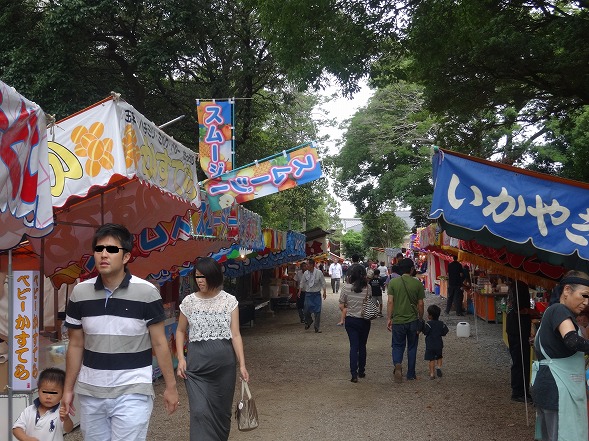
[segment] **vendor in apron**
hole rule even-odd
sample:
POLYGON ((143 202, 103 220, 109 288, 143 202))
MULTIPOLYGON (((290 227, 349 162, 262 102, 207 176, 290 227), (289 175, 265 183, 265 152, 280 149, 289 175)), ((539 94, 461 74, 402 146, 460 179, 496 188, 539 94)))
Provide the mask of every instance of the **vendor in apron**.
POLYGON ((532 396, 537 410, 536 427, 536 440, 551 441, 583 441, 588 439, 587 401, 585 389, 585 374, 584 353, 589 353, 589 341, 582 337, 575 319, 578 314, 586 308, 589 303, 589 275, 579 271, 569 271, 560 282, 561 289, 560 303, 553 304, 545 312, 535 339, 535 349, 538 360, 534 362, 532 377, 532 396))

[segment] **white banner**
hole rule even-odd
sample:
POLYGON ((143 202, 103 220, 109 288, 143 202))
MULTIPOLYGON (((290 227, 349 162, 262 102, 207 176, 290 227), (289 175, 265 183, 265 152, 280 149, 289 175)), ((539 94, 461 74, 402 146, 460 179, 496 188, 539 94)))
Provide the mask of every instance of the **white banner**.
POLYGON ((71 196, 85 197, 95 187, 103 187, 117 183, 121 177, 131 179, 136 178, 162 191, 192 204, 196 207, 200 205, 199 190, 196 180, 197 154, 176 141, 161 130, 124 100, 107 99, 60 122, 50 130, 49 153, 49 161, 51 168, 51 190, 54 207, 62 207, 71 196))
POLYGON ((51 202, 45 115, 39 106, 20 95, 11 87, 0 81, 0 249, 8 249, 18 244, 25 234, 31 237, 41 237, 52 231, 53 212, 51 202))
POLYGON ((13 271, 14 290, 12 294, 13 310, 12 326, 13 330, 12 370, 9 374, 9 384, 15 392, 31 391, 36 389, 39 372, 39 317, 40 275, 38 271, 13 271))

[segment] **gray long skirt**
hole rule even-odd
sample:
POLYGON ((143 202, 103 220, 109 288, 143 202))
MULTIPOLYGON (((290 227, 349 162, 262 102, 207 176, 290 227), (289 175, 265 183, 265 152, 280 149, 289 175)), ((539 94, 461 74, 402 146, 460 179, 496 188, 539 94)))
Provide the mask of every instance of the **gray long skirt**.
POLYGON ((189 400, 190 414, 190 441, 213 441, 228 440, 231 423, 232 406, 236 380, 236 359, 231 340, 223 339, 212 340, 189 342, 187 349, 187 366, 185 383, 189 400))

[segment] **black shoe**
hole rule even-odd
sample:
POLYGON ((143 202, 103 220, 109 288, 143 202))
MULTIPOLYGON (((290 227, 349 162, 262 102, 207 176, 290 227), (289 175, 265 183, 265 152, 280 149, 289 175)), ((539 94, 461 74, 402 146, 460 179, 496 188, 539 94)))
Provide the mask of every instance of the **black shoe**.
POLYGON ((464 316, 464 313, 458 313, 455 315, 460 316, 464 316))
POLYGON ((436 373, 438 378, 439 377, 441 378, 443 374, 442 373, 442 372, 441 368, 436 368, 436 373))
POLYGON ((305 330, 308 330, 313 322, 313 320, 309 321, 311 322, 305 324, 305 330))
POLYGON ((315 333, 320 333, 323 331, 318 330, 320 329, 315 328, 315 333))
POLYGON ((512 396, 511 399, 512 401, 519 402, 526 402, 526 400, 524 396, 512 396))
POLYGON ((364 373, 359 373, 359 378, 365 378, 366 376, 366 374, 364 373))
POLYGON ((352 377, 350 381, 354 383, 357 383, 358 382, 358 378, 356 377, 352 377))

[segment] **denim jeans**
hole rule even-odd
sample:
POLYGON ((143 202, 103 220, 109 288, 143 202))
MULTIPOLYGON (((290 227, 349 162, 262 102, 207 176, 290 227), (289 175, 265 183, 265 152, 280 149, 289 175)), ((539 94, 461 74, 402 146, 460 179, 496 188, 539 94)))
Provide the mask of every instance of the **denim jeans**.
POLYGON ((154 400, 152 396, 137 394, 129 394, 114 398, 97 398, 79 394, 80 406, 80 426, 85 441, 144 441, 146 437, 154 400))
POLYGON ((366 346, 371 326, 371 322, 365 319, 347 316, 345 319, 345 328, 349 338, 350 346, 350 352, 349 356, 350 362, 350 370, 352 377, 357 377, 359 373, 364 375, 367 355, 366 346))
POLYGON ((393 323, 392 330, 392 355, 393 365, 402 364, 406 346, 407 348, 408 367, 407 370, 407 379, 412 379, 416 378, 416 358, 418 343, 418 336, 417 332, 418 326, 418 320, 416 320, 411 322, 403 324, 397 324, 393 323))

